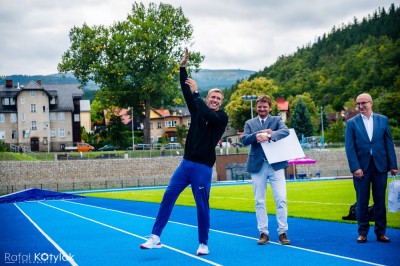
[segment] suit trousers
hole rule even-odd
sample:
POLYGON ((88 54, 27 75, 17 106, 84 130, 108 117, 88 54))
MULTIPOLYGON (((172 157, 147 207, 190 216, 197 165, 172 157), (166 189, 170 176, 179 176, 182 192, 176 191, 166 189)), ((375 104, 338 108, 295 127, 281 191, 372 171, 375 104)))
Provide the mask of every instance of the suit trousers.
POLYGON ((377 170, 372 155, 368 167, 361 179, 353 177, 353 181, 356 192, 357 201, 356 212, 356 216, 358 223, 358 234, 367 236, 370 227, 369 220, 368 208, 370 197, 370 191, 372 185, 372 193, 374 205, 374 215, 375 225, 374 230, 376 235, 379 236, 385 234, 387 221, 386 215, 385 196, 387 185, 387 173, 382 173, 377 170))
POLYGON ((288 229, 287 217, 288 213, 287 206, 286 180, 285 179, 284 169, 282 169, 275 171, 271 165, 265 160, 261 169, 258 173, 251 173, 255 201, 255 205, 257 222, 257 226, 260 233, 264 232, 269 236, 268 223, 268 218, 266 206, 266 199, 267 183, 269 179, 272 190, 273 196, 275 202, 276 208, 276 217, 278 225, 277 231, 279 235, 286 232, 288 229))
POLYGON ((174 205, 181 192, 189 185, 191 185, 192 192, 196 203, 198 226, 198 235, 199 243, 207 244, 210 225, 210 217, 209 200, 212 175, 212 168, 204 164, 198 163, 183 159, 182 161, 172 176, 169 184, 165 192, 151 233, 160 236, 170 217, 174 205))

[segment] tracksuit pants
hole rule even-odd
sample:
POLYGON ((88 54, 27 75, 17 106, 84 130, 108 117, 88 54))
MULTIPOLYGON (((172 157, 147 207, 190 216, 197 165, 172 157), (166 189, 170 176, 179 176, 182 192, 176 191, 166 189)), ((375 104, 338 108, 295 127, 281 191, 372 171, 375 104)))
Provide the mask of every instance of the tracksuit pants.
POLYGON ((212 175, 212 168, 204 164, 198 163, 183 159, 182 161, 172 176, 169 184, 164 194, 157 216, 155 223, 152 230, 152 234, 160 236, 170 217, 172 210, 179 195, 188 185, 191 185, 192 192, 196 203, 198 227, 198 237, 199 243, 207 244, 210 225, 210 218, 209 199, 212 175))

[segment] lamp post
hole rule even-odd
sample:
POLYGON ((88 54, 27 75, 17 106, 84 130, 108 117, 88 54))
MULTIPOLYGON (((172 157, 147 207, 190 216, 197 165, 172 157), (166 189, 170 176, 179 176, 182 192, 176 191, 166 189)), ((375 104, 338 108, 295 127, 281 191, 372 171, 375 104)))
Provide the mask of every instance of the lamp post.
POLYGON ((323 113, 323 107, 321 106, 320 110, 321 108, 321 147, 324 148, 324 128, 323 113))
POLYGON ((253 100, 256 100, 257 99, 257 95, 244 95, 246 96, 242 96, 242 100, 246 101, 250 101, 251 105, 251 118, 253 118, 253 103, 252 105, 253 100))
POLYGON ((49 154, 50 150, 50 122, 46 122, 46 126, 48 131, 48 151, 47 151, 49 154))
POLYGON ((129 107, 129 108, 131 111, 131 117, 132 133, 132 150, 134 150, 134 126, 133 111, 133 107, 129 107))

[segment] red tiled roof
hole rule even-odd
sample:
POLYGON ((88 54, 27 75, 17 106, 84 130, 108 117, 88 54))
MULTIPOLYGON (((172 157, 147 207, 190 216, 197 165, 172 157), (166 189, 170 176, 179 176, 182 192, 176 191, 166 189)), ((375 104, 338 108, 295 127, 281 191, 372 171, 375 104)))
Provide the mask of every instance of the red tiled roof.
POLYGON ((276 98, 276 103, 278 107, 279 111, 288 111, 289 109, 289 103, 287 100, 286 102, 284 98, 276 98))
MULTIPOLYGON (((115 111, 118 111, 120 117, 123 124, 127 125, 131 123, 131 118, 129 112, 129 110, 124 108, 120 110, 117 108, 116 107, 115 111)), ((104 117, 107 117, 108 110, 103 110, 104 114, 104 117)), ((109 119, 105 118, 105 124, 107 125, 109 121, 109 119)))
POLYGON ((153 110, 156 112, 160 115, 164 117, 169 116, 170 116, 170 114, 169 110, 163 109, 159 109, 157 110, 153 110))

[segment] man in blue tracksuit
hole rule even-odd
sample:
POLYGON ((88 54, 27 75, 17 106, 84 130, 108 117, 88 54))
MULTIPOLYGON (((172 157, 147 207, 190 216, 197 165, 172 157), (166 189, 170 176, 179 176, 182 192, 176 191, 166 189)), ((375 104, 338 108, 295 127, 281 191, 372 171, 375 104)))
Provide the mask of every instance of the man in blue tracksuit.
POLYGON ((221 90, 217 89, 211 89, 204 102, 197 90, 197 83, 187 76, 186 65, 189 55, 187 48, 180 64, 180 80, 181 88, 191 116, 191 122, 186 141, 183 159, 171 178, 170 182, 164 194, 150 238, 139 247, 143 249, 161 248, 160 236, 168 221, 174 205, 181 192, 190 184, 195 200, 197 209, 198 231, 199 247, 197 251, 197 255, 205 255, 210 252, 207 245, 210 222, 209 199, 212 175, 212 169, 216 159, 215 148, 224 132, 228 122, 227 114, 223 110, 219 110, 223 99, 223 94, 221 90))

